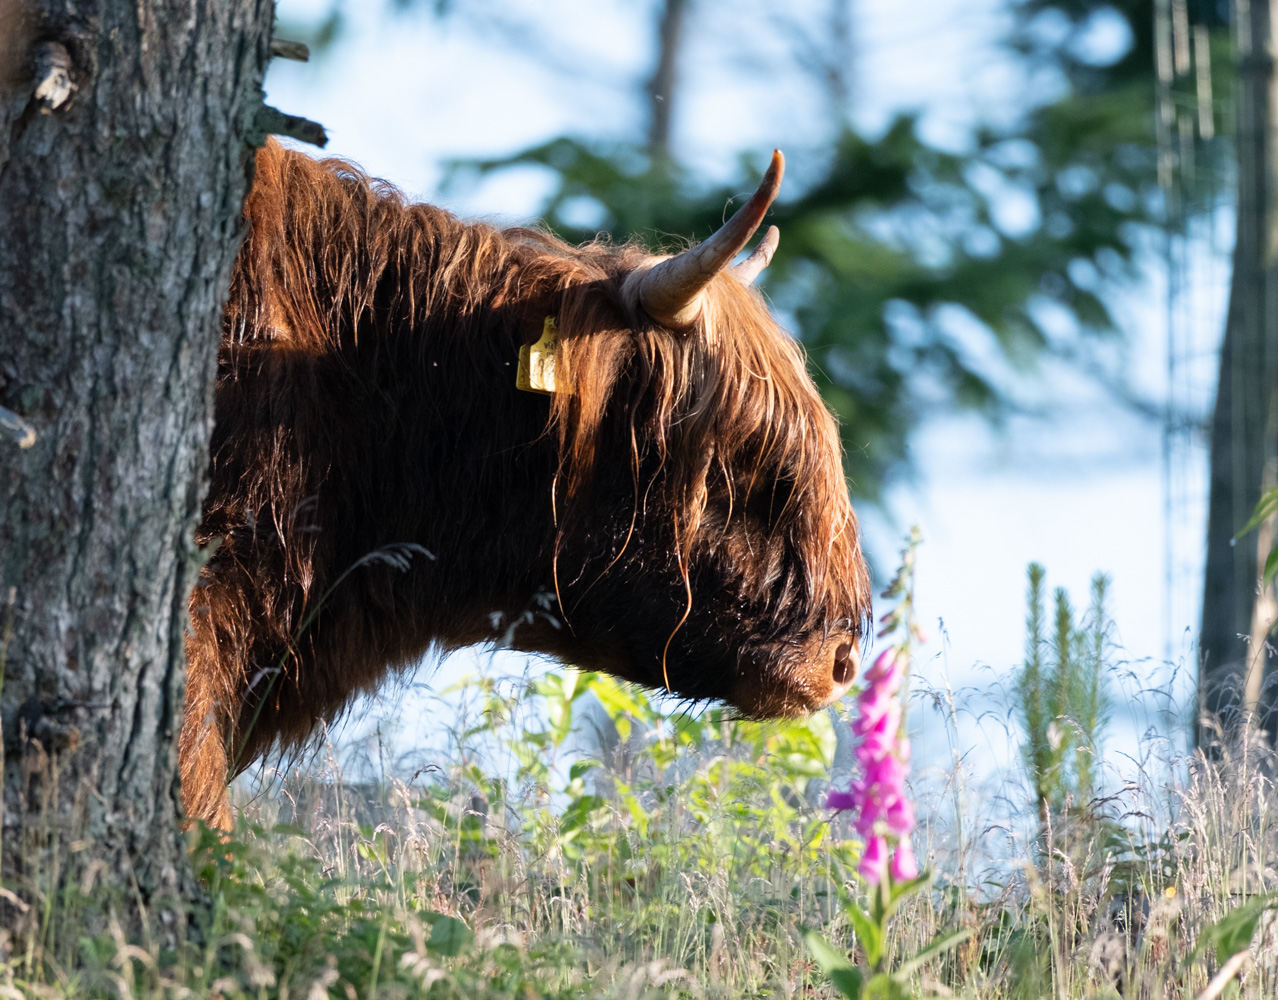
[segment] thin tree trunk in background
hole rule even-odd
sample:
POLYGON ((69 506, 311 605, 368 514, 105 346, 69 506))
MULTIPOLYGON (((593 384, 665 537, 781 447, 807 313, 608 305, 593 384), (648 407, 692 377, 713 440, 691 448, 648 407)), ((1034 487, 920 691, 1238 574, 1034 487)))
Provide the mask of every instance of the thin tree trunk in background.
POLYGON ((1260 596, 1258 546, 1273 536, 1273 526, 1233 543, 1235 533, 1246 523, 1266 484, 1272 485, 1278 453, 1278 227, 1278 81, 1274 62, 1277 3, 1254 0, 1250 4, 1236 3, 1238 208, 1233 274, 1211 438, 1208 544, 1200 641, 1200 701, 1205 714, 1198 724, 1199 744, 1209 741, 1219 724, 1228 733, 1248 713, 1258 713, 1272 733, 1274 700, 1265 640, 1275 610, 1271 594, 1260 596))
POLYGON ((650 110, 648 142, 649 150, 655 157, 666 159, 670 158, 673 106, 678 84, 678 58, 684 34, 685 17, 689 0, 664 0, 658 32, 658 61, 647 88, 650 110))
POLYGON ((852 103, 852 85, 855 50, 853 34, 852 0, 832 0, 828 17, 830 55, 825 64, 826 87, 831 106, 831 119, 842 128, 848 128, 852 103))
POLYGON ((13 632, 1 657, 4 784, 0 874, 5 889, 66 904, 60 888, 92 880, 95 895, 115 893, 123 907, 164 900, 192 885, 181 837, 175 743, 183 705, 187 600, 200 561, 192 537, 203 494, 220 318, 240 229, 273 12, 271 0, 151 0, 142 4, 47 0, 1 11, 8 65, 0 82, 0 405, 17 414, 37 435, 29 448, 0 436, 0 630, 10 620, 13 632), (64 62, 75 90, 59 102, 58 62, 64 62))

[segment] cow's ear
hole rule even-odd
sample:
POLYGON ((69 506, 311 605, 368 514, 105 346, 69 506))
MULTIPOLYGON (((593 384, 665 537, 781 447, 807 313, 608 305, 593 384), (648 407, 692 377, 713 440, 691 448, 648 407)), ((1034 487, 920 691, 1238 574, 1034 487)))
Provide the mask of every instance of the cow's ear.
MULTIPOLYGON (((779 150, 774 150, 770 165, 756 192, 719 230, 706 241, 644 269, 633 272, 627 279, 627 284, 634 283, 627 296, 637 301, 648 315, 661 324, 675 330, 685 329, 696 323, 702 308, 704 291, 714 277, 728 266, 734 257, 750 242, 779 191, 784 171, 784 158, 779 150)), ((756 252, 739 267, 750 268, 750 280, 766 265, 777 245, 780 233, 772 227, 756 252)))

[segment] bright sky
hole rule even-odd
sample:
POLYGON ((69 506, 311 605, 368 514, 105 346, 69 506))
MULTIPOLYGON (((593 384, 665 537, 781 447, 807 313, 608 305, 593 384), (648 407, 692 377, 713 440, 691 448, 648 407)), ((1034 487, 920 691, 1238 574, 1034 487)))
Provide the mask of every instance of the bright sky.
MULTIPOLYGON (((1116 406, 1095 386, 1064 368, 1047 368, 1031 389, 1047 417, 1014 419, 1000 432, 967 415, 931 420, 912 443, 916 476, 890 490, 885 510, 862 511, 868 546, 886 571, 910 522, 920 523, 926 541, 919 560, 919 604, 932 638, 918 668, 921 687, 939 684, 944 667, 956 685, 987 685, 1021 661, 1025 566, 1033 559, 1047 565, 1049 586, 1065 586, 1081 610, 1093 572, 1110 572, 1117 637, 1138 678, 1166 683, 1165 652, 1190 679, 1205 518, 1204 453, 1200 445, 1176 449, 1170 466, 1176 486, 1172 515, 1173 588, 1165 588, 1167 541, 1161 427, 1116 406)), ((441 24, 424 15, 377 14, 372 4, 347 11, 348 29, 334 49, 308 67, 276 60, 266 83, 270 103, 324 123, 331 138, 327 152, 348 157, 413 194, 469 215, 523 220, 534 212, 548 180, 532 169, 440 193, 443 164, 450 158, 505 154, 560 134, 617 137, 640 135, 645 113, 638 86, 653 60, 651 3, 550 1, 494 4, 501 20, 474 17, 441 24), (521 11, 545 12, 520 23, 521 11)), ((852 116, 862 129, 879 129, 896 110, 920 109, 924 137, 947 146, 960 145, 970 124, 1013 113, 1004 95, 1025 92, 1017 67, 991 45, 1006 23, 999 0, 862 0, 853 6, 852 116)), ((791 70, 765 0, 704 0, 691 25, 683 105, 676 110, 675 144, 679 154, 710 176, 732 174, 741 150, 788 149, 792 177, 802 182, 804 152, 818 150, 826 128, 819 90, 791 70)), ((1146 282, 1119 300, 1130 329, 1133 382, 1158 399, 1166 386, 1167 291, 1161 260, 1151 255, 1146 282)), ((1210 385, 1210 354, 1218 340, 1227 276, 1226 261, 1204 253, 1196 261, 1193 293, 1177 307, 1182 340, 1197 358, 1188 394, 1199 400, 1210 385)), ((1004 730, 964 723, 963 743, 977 747, 987 769, 1011 759, 1004 730)), ((999 710, 1006 725, 1006 698, 995 691, 966 694, 971 716, 999 710)), ((1088 43, 1102 51, 1125 44, 1121 32, 1102 20, 1088 43)), ((282 0, 281 20, 306 20, 324 4, 282 0)), ((1136 729, 1126 726, 1113 749, 1134 753, 1136 729)), ((921 734, 920 758, 949 751, 921 734)), ((460 656, 439 674, 440 681, 473 662, 460 656)))

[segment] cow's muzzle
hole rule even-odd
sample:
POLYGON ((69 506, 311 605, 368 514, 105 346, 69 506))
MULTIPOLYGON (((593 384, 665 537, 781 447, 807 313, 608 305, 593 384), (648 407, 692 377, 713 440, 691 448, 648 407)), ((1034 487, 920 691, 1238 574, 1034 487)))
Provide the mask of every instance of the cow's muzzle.
POLYGON ((819 710, 841 698, 850 688, 857 674, 860 662, 859 639, 852 633, 834 633, 829 635, 817 635, 802 645, 789 648, 747 675, 735 688, 729 700, 742 713, 752 718, 800 717, 819 710))

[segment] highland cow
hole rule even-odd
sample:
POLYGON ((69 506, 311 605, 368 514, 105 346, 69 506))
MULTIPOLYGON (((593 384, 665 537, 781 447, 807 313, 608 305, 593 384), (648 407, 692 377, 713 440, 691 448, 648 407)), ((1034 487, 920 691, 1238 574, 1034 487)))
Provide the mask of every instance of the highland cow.
POLYGON ((779 152, 755 195, 709 241, 667 258, 633 245, 569 245, 541 231, 462 222, 434 206, 408 203, 397 191, 339 160, 316 161, 272 142, 260 151, 245 213, 249 230, 233 274, 219 360, 209 490, 197 539, 210 555, 190 599, 189 680, 179 754, 187 815, 226 826, 228 778, 273 749, 299 748, 316 726, 434 647, 446 650, 496 639, 694 699, 720 699, 750 718, 808 713, 843 695, 853 678, 870 607, 867 575, 842 467, 838 431, 809 376, 800 345, 777 325, 751 282, 776 250, 775 226, 745 262, 730 265, 760 224, 781 183, 779 152), (521 351, 555 330, 553 392, 517 388, 521 351))

